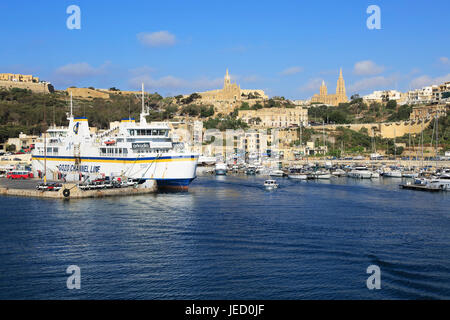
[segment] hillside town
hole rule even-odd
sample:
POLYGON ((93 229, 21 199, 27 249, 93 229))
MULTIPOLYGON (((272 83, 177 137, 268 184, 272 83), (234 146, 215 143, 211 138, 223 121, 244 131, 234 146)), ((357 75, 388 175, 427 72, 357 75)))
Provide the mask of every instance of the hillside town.
MULTIPOLYGON (((214 158, 233 163, 239 158, 247 162, 258 161, 266 157, 275 157, 281 161, 292 161, 308 159, 332 159, 358 157, 366 159, 373 157, 392 159, 418 156, 419 142, 422 157, 429 159, 448 156, 449 146, 448 136, 441 136, 441 141, 419 141, 421 133, 436 125, 437 119, 448 117, 450 102, 450 81, 402 93, 395 90, 375 91, 369 95, 347 97, 343 72, 340 68, 335 93, 329 94, 324 80, 317 93, 308 100, 289 100, 282 97, 269 97, 262 89, 241 89, 240 85, 232 81, 227 68, 221 89, 163 98, 157 95, 146 94, 155 118, 150 120, 167 120, 173 130, 174 139, 187 145, 189 149, 207 158, 214 158), (168 115, 166 119, 159 118, 162 113, 168 115), (338 118, 339 114, 344 114, 344 119, 338 118), (411 134, 415 143, 411 146, 411 134)), ((139 99, 141 91, 122 91, 116 88, 107 89, 70 87, 64 91, 54 90, 51 84, 31 75, 9 74, 0 74, 0 88, 3 92, 24 90, 30 94, 52 95, 61 101, 59 108, 66 106, 69 96, 86 111, 86 105, 94 101, 103 101, 107 106, 110 101, 119 97, 123 98, 122 102, 139 99)), ((10 131, 1 135, 0 148, 2 162, 16 161, 28 156, 42 132, 29 133, 20 131, 16 136, 10 136, 10 131)), ((113 130, 118 127, 118 119, 110 119, 108 124, 91 128, 94 134, 113 130)), ((47 110, 46 124, 56 126, 52 121, 52 110, 47 110)))

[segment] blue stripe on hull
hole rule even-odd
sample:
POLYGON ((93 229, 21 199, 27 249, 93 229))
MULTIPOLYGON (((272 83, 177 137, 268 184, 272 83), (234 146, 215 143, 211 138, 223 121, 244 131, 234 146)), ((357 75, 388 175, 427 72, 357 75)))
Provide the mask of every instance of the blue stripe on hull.
POLYGON ((196 178, 191 178, 187 179, 155 179, 158 185, 158 187, 186 187, 196 178))

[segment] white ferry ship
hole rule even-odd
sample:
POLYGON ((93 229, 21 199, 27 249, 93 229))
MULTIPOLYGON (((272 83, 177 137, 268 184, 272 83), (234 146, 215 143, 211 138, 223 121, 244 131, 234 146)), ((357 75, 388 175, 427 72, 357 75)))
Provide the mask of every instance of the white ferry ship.
POLYGON ((196 171, 199 155, 194 153, 187 152, 184 148, 184 144, 173 141, 170 132, 171 128, 168 123, 163 122, 147 123, 145 116, 149 115, 148 109, 144 104, 144 92, 142 87, 142 110, 139 123, 132 119, 122 119, 119 125, 99 135, 90 133, 88 119, 83 117, 73 117, 72 98, 69 116, 69 126, 61 128, 50 128, 44 138, 36 144, 32 156, 32 166, 34 174, 42 176, 45 171, 48 177, 61 176, 70 176, 88 177, 102 175, 110 177, 119 176, 142 180, 155 180, 159 187, 169 187, 186 188, 196 176, 196 171))

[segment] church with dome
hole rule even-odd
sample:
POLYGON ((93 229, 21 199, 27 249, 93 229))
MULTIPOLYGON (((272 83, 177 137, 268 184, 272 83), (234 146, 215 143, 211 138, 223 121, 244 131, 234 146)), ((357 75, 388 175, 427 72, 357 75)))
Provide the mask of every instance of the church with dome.
POLYGON ((268 97, 263 90, 257 89, 241 89, 240 85, 235 82, 231 82, 231 78, 227 68, 224 80, 224 84, 222 89, 213 90, 204 92, 198 92, 201 97, 200 103, 205 104, 211 104, 215 106, 218 112, 222 112, 227 113, 232 112, 235 108, 240 106, 243 100, 252 99, 253 102, 255 102, 268 99, 268 97))

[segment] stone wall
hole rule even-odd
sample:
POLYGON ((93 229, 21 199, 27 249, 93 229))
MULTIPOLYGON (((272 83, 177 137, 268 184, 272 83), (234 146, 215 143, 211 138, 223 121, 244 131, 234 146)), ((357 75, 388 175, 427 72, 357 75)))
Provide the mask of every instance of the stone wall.
POLYGON ((40 93, 50 93, 54 92, 54 88, 51 84, 47 83, 39 82, 41 83, 27 82, 5 81, 0 81, 0 87, 6 88, 9 89, 14 88, 27 89, 33 91, 31 92, 40 93))
MULTIPOLYGON (((357 124, 345 124, 325 125, 324 128, 327 129, 334 130, 338 127, 342 127, 350 129, 355 131, 359 131, 363 128, 367 128, 369 136, 374 136, 372 135, 380 136, 383 138, 389 138, 400 137, 406 134, 417 134, 422 132, 430 124, 431 120, 427 121, 406 121, 383 123, 357 124)), ((315 129, 321 129, 323 126, 312 127, 315 129)))
POLYGON ((104 92, 87 88, 67 88, 67 90, 68 94, 72 93, 72 96, 78 98, 82 98, 89 99, 96 98, 109 99, 109 94, 104 92))

